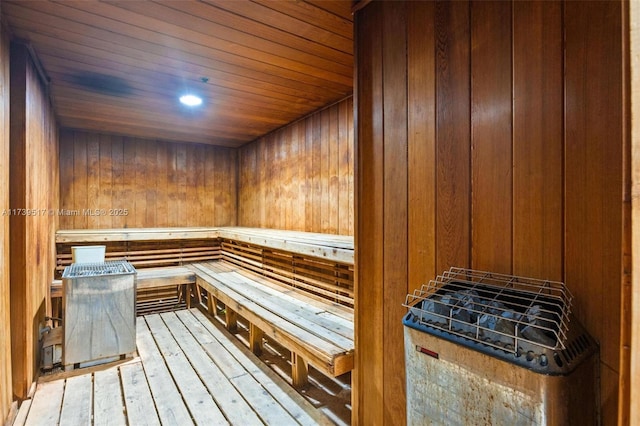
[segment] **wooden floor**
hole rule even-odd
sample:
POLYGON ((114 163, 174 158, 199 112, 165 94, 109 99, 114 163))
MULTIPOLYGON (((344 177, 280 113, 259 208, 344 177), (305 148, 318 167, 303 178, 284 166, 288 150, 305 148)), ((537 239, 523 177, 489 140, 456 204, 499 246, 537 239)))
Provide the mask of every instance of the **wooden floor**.
POLYGON ((94 369, 85 373, 80 370, 62 374, 68 377, 45 376, 39 383, 33 398, 23 402, 14 425, 185 425, 189 424, 210 425, 238 424, 243 425, 273 424, 280 425, 301 424, 305 425, 330 424, 329 420, 231 336, 216 326, 198 309, 143 316, 137 319, 137 344, 139 357, 117 365, 94 369))

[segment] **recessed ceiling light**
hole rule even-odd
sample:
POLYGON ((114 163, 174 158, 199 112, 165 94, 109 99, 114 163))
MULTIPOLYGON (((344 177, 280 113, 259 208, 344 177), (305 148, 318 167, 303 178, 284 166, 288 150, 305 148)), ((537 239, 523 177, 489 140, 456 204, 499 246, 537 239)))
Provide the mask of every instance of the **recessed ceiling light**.
POLYGON ((202 98, 192 94, 188 94, 180 97, 179 99, 182 104, 186 105, 191 107, 201 105, 202 103, 202 98))

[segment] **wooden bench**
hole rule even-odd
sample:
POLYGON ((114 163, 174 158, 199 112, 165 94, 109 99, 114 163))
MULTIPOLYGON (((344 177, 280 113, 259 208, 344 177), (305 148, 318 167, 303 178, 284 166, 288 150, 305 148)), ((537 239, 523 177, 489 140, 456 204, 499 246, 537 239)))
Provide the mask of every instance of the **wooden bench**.
POLYGON ((341 304, 307 294, 300 290, 256 274, 224 261, 191 264, 189 268, 195 272, 197 285, 208 293, 208 309, 211 314, 216 314, 216 300, 225 304, 225 318, 227 328, 232 332, 236 326, 236 314, 243 316, 250 324, 250 347, 257 355, 262 351, 262 335, 270 337, 291 351, 292 373, 293 384, 298 387, 307 383, 307 362, 326 375, 334 377, 341 375, 353 369, 354 336, 352 309, 341 304))
POLYGON ((107 259, 126 257, 138 269, 138 300, 146 291, 150 301, 156 300, 156 309, 160 309, 169 292, 183 289, 182 295, 189 304, 191 290, 182 284, 197 284, 193 293, 200 305, 204 299, 208 310, 215 315, 218 300, 225 305, 225 321, 231 331, 235 326, 238 313, 250 322, 250 340, 252 351, 260 353, 263 335, 273 338, 292 352, 292 376, 295 386, 305 385, 307 378, 307 362, 328 376, 338 376, 353 369, 353 329, 354 261, 353 238, 349 237, 299 232, 237 227, 218 228, 167 228, 57 231, 58 270, 71 262, 71 247, 75 245, 105 244, 107 259), (147 269, 154 265, 167 265, 159 268, 147 269))

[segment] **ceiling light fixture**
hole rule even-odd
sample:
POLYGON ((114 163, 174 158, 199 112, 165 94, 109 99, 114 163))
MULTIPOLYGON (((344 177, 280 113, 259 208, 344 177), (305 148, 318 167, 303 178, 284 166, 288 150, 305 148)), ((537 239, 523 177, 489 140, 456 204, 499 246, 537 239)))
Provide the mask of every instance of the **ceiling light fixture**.
POLYGON ((180 102, 185 105, 191 107, 197 106, 202 104, 202 98, 192 94, 186 94, 188 95, 184 95, 179 98, 180 102))

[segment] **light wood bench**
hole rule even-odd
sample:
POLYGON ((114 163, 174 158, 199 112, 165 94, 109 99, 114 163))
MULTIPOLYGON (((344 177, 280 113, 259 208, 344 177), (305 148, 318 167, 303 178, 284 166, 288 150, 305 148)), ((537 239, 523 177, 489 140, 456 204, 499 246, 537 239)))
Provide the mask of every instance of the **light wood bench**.
POLYGON ((336 377, 353 369, 354 334, 352 309, 341 304, 307 294, 300 290, 256 274, 224 261, 189 264, 196 276, 196 284, 208 293, 208 309, 211 314, 216 314, 217 300, 225 304, 225 318, 227 328, 232 332, 236 326, 236 315, 242 315, 250 324, 250 347, 257 355, 262 351, 262 335, 270 337, 291 351, 292 357, 292 379, 294 386, 303 386, 307 381, 307 362, 326 375, 336 377))

